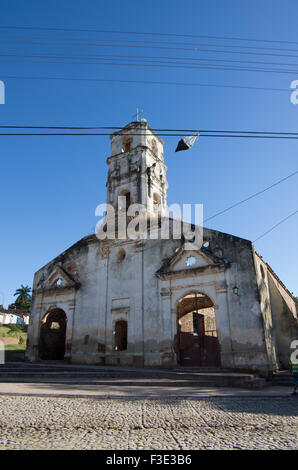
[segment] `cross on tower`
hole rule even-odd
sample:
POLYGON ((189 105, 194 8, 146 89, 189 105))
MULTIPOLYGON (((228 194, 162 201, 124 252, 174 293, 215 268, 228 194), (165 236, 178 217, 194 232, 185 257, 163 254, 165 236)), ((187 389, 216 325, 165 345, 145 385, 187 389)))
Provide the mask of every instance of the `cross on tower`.
POLYGON ((143 114, 143 110, 140 111, 137 107, 137 113, 134 115, 132 116, 137 118, 137 121, 139 121, 139 115, 142 114, 143 114))

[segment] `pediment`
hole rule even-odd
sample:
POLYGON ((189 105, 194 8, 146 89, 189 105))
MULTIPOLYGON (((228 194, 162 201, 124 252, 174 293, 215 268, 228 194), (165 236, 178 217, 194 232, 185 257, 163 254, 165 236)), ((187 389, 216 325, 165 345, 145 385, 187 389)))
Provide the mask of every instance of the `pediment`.
POLYGON ((163 278, 176 277, 199 274, 208 270, 222 270, 229 266, 228 261, 213 254, 210 250, 203 247, 200 249, 187 249, 183 245, 173 256, 165 260, 164 261, 161 267, 156 273, 157 276, 163 278))
POLYGON ((77 289, 80 287, 80 283, 63 267, 60 265, 55 265, 53 269, 50 273, 47 278, 43 276, 37 284, 37 291, 46 290, 60 290, 73 288, 77 289))
POLYGON ((203 253, 197 250, 183 250, 172 262, 169 267, 171 271, 177 271, 187 269, 191 269, 200 267, 204 267, 214 263, 215 262, 203 253))

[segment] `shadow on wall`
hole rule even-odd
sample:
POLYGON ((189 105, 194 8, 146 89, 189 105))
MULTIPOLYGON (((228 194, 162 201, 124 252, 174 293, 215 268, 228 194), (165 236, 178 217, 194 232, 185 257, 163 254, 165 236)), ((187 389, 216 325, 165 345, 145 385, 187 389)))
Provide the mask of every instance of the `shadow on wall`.
POLYGON ((269 283, 271 306, 273 326, 277 350, 278 359, 281 369, 289 369, 290 356, 293 351, 290 346, 293 341, 298 339, 298 321, 291 310, 270 276, 269 277, 269 283))

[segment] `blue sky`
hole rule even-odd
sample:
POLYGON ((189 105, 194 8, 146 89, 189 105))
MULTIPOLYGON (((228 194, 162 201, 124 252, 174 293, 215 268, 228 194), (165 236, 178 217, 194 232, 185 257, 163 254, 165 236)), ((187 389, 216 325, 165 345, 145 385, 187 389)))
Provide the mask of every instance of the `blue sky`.
MULTIPOLYGON (((298 79, 298 72, 290 74, 255 73, 242 71, 123 66, 102 64, 68 64, 53 58, 50 63, 38 63, 38 58, 3 56, 8 53, 37 54, 100 54, 164 56, 191 58, 208 56, 197 52, 176 50, 123 47, 67 46, 65 39, 78 38, 80 43, 104 39, 155 41, 198 44, 239 45, 294 49, 283 54, 298 56, 298 41, 295 1, 282 2, 277 0, 241 2, 229 0, 212 2, 164 0, 147 3, 131 0, 110 2, 53 0, 49 2, 12 0, 1 5, 0 26, 26 26, 82 29, 198 35, 278 41, 293 41, 297 44, 253 42, 168 36, 128 35, 117 33, 74 32, 41 30, 0 29, 0 70, 0 80, 4 81, 6 89, 6 104, 0 106, 0 125, 124 126, 133 119, 137 107, 144 110, 144 116, 153 128, 252 130, 297 132, 298 108, 290 102, 290 82, 298 79), (266 90, 130 83, 8 78, 13 77, 52 77, 147 81, 181 82, 260 87, 266 90), (55 39, 57 44, 24 44, 55 39), (267 88, 280 88, 288 91, 271 91, 267 88)), ((79 239, 92 232, 97 221, 94 212, 97 205, 105 201, 107 168, 106 159, 109 155, 109 137, 45 137, 1 136, 0 267, 0 303, 12 303, 14 291, 22 284, 32 285, 34 272, 79 239)), ((193 149, 186 152, 174 153, 178 138, 165 137, 165 160, 168 167, 168 203, 203 203, 205 218, 281 179, 297 169, 297 141, 280 140, 200 138, 193 149)), ((297 176, 258 197, 209 222, 210 228, 253 240, 297 209, 297 176)), ((255 248, 272 267, 289 289, 297 295, 297 237, 298 219, 296 215, 256 243, 255 248)), ((298 57, 248 56, 232 54, 228 58, 255 61, 298 63, 298 57)), ((298 70, 294 65, 289 70, 298 70)))

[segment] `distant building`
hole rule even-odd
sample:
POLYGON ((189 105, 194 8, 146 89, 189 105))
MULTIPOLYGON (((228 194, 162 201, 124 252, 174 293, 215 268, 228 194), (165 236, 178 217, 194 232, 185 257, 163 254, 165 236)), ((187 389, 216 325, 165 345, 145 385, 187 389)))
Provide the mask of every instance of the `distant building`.
POLYGON ((0 325, 18 324, 22 324, 27 325, 29 324, 29 313, 30 312, 16 309, 0 309, 0 325))

